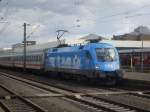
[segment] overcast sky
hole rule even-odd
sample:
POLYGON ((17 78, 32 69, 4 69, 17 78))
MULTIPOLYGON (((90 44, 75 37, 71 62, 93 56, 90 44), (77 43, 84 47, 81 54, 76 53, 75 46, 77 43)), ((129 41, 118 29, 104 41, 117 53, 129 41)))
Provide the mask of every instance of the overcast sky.
POLYGON ((67 39, 72 39, 83 36, 88 34, 93 33, 107 37, 109 36, 121 34, 133 31, 133 29, 141 25, 150 27, 150 0, 1 0, 0 5, 0 20, 9 22, 7 23, 0 23, 0 47, 7 47, 13 44, 21 42, 23 39, 23 26, 22 26, 24 22, 31 24, 31 26, 27 26, 27 33, 29 33, 35 30, 35 31, 29 40, 35 40, 39 43, 42 43, 50 41, 56 40, 56 30, 60 29, 64 29, 70 31, 63 36, 67 39), (80 25, 80 28, 75 26, 80 25))

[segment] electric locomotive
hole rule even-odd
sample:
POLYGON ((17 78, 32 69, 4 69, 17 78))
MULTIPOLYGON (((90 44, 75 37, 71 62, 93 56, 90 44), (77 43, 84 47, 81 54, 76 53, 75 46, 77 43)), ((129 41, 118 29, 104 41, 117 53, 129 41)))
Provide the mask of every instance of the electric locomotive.
POLYGON ((87 77, 85 78, 96 80, 100 82, 100 81, 104 81, 110 83, 110 84, 114 84, 119 81, 122 80, 123 76, 123 74, 120 68, 120 65, 118 53, 116 49, 112 45, 104 43, 87 43, 89 44, 81 45, 66 47, 56 48, 52 48, 48 49, 46 58, 45 63, 46 63, 45 67, 46 71, 52 71, 62 73, 66 73, 73 74, 79 77, 87 77))

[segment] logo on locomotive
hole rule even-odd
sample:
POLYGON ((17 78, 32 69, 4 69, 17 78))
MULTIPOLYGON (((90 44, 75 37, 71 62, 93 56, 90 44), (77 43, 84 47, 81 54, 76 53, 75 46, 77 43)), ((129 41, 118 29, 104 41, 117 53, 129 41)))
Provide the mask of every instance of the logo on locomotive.
POLYGON ((57 66, 58 66, 64 68, 70 68, 79 69, 81 64, 81 61, 79 56, 77 55, 73 55, 75 56, 66 56, 68 57, 64 56, 50 57, 49 58, 49 64, 53 67, 55 67, 56 65, 57 62, 57 66))

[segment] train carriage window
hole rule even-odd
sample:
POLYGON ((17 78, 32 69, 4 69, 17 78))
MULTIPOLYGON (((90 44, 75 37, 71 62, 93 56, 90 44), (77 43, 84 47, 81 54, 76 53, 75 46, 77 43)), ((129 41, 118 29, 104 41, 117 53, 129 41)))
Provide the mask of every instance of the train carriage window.
POLYGON ((29 55, 27 61, 29 62, 30 61, 30 57, 29 55))
POLYGON ((34 56, 32 56, 32 62, 34 62, 34 56))
POLYGON ((31 55, 30 60, 32 63, 32 57, 31 55))
POLYGON ((21 58, 21 63, 23 61, 22 57, 23 59, 23 56, 21 56, 20 60, 21 58))
POLYGON ((38 56, 38 61, 40 61, 40 56, 38 56))
POLYGON ((38 60, 40 63, 40 60, 41 56, 38 56, 38 60))
POLYGON ((42 56, 40 56, 40 63, 42 59, 42 56))
POLYGON ((37 56, 37 63, 39 60, 39 56, 37 56))
POLYGON ((36 59, 37 63, 39 60, 39 56, 37 54, 37 61, 36 59))
POLYGON ((33 56, 33 62, 35 62, 35 56, 33 56))
POLYGON ((31 56, 29 56, 29 60, 31 63, 31 56))
POLYGON ((32 56, 30 56, 30 60, 32 63, 32 56))
POLYGON ((37 56, 37 63, 39 60, 39 56, 37 56))
POLYGON ((37 56, 37 63, 39 60, 39 56, 37 56))
POLYGON ((32 62, 32 56, 30 56, 30 62, 32 62))
POLYGON ((31 59, 33 63, 33 56, 31 56, 31 59))
POLYGON ((36 56, 34 56, 34 63, 36 60, 36 56))
POLYGON ((28 60, 30 63, 31 58, 30 60, 31 56, 30 55, 28 60))
POLYGON ((38 60, 38 56, 36 56, 36 63, 38 60))
POLYGON ((29 62, 30 61, 30 57, 29 55, 27 61, 29 62))
POLYGON ((39 55, 38 61, 40 61, 40 57, 39 55))
POLYGON ((39 60, 39 56, 37 56, 37 63, 39 60))
POLYGON ((30 56, 28 56, 28 62, 30 62, 30 56))
POLYGON ((38 59, 36 55, 35 57, 35 61, 37 62, 37 58, 38 59))
POLYGON ((34 62, 34 56, 32 56, 32 62, 34 62))
POLYGON ((34 56, 34 63, 36 60, 36 56, 34 56))
POLYGON ((36 56, 34 56, 34 62, 36 62, 36 56))

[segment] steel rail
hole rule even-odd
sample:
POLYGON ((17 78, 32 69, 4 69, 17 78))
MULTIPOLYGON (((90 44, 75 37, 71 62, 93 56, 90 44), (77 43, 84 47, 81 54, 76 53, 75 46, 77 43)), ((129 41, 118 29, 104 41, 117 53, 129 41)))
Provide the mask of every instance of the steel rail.
MULTIPOLYGON (((22 106, 22 104, 27 104, 26 108, 27 106, 31 109, 26 109, 26 110, 30 112, 29 110, 37 112, 49 112, 38 105, 27 99, 22 97, 22 96, 19 95, 15 92, 11 90, 7 87, 1 84, 0 85, 1 89, 2 88, 11 94, 11 95, 4 97, 7 98, 3 100, 5 101, 6 100, 14 100, 18 101, 18 100, 22 102, 21 105, 16 105, 20 108, 19 106, 22 106)), ((9 106, 4 103, 3 102, 1 99, 0 104, 5 111, 8 112, 12 112, 16 111, 11 109, 13 108, 9 108, 9 106)), ((22 108, 22 111, 25 110, 25 108, 22 108)), ((15 103, 17 103, 16 101, 15 103)))
MULTIPOLYGON (((96 103, 93 103, 92 100, 90 100, 84 99, 84 97, 83 98, 79 98, 75 96, 71 95, 65 94, 65 97, 70 99, 75 100, 79 102, 81 102, 90 106, 101 109, 107 111, 116 112, 125 110, 132 111, 130 110, 135 111, 147 111, 145 110, 139 109, 139 108, 128 105, 123 104, 114 102, 115 101, 111 101, 104 99, 100 98, 94 95, 88 95, 88 94, 84 96, 89 96, 88 97, 93 99, 94 101, 94 99, 98 99, 100 101, 96 101, 96 103), (109 104, 112 107, 110 108, 109 109, 109 104)), ((40 83, 40 84, 40 85, 35 84, 35 82, 37 83, 39 83, 39 82, 36 82, 35 80, 33 84, 33 82, 30 81, 32 80, 26 79, 22 79, 19 77, 13 76, 10 74, 4 73, 0 73, 6 76, 22 82, 38 87, 43 89, 45 90, 54 91, 52 92, 63 94, 59 92, 58 91, 46 88, 42 86, 43 87, 39 86, 42 84, 40 83)), ((69 90, 65 88, 59 87, 58 86, 57 88, 62 89, 64 90, 62 91, 66 90, 65 91, 74 92, 79 93, 76 91, 72 90, 70 91, 70 88, 69 90)), ((57 86, 52 85, 48 85, 48 86, 52 86, 52 87, 54 86, 56 89, 56 87, 57 86)))

